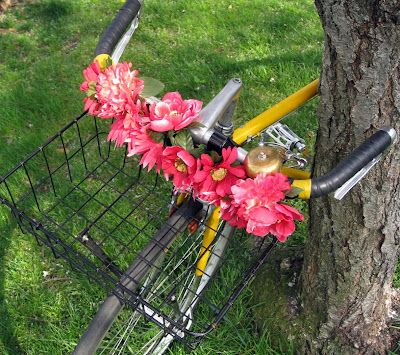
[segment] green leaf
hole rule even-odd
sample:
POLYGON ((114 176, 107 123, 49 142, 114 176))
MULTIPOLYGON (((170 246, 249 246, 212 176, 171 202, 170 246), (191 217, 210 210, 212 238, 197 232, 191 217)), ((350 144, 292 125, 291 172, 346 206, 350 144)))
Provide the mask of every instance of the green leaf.
POLYGON ((298 195, 304 190, 298 187, 292 187, 291 190, 285 191, 284 192, 286 196, 290 198, 294 198, 298 196, 298 195))
POLYGON ((201 155, 206 153, 206 149, 205 149, 204 145, 200 145, 199 147, 192 149, 188 150, 188 151, 193 157, 198 159, 199 157, 200 159, 201 155))
POLYGON ((96 102, 97 102, 97 99, 94 92, 92 95, 87 95, 90 99, 96 102))
POLYGON ((157 143, 163 143, 164 145, 164 132, 161 132, 151 131, 149 128, 148 133, 151 139, 157 143))
POLYGON ((141 96, 145 97, 149 97, 158 95, 159 93, 163 91, 164 87, 164 84, 160 81, 156 79, 148 77, 140 77, 139 79, 143 80, 144 82, 144 88, 141 94, 141 96))
POLYGON ((106 68, 107 68, 113 65, 113 61, 112 61, 111 57, 108 57, 106 60, 106 68))
POLYGON ((169 130, 171 131, 168 131, 168 137, 170 141, 173 146, 176 145, 175 142, 175 133, 177 133, 173 130, 169 130))
POLYGON ((203 81, 196 76, 193 77, 195 83, 197 84, 201 84, 202 82, 203 81))
POLYGON ((188 151, 194 149, 193 141, 191 136, 188 130, 186 129, 182 129, 178 131, 173 135, 174 139, 173 143, 171 139, 171 143, 174 145, 179 146, 188 151))
POLYGON ((90 97, 91 96, 96 94, 97 93, 96 88, 97 83, 93 81, 90 81, 88 85, 88 89, 86 91, 86 95, 90 97))
POLYGON ((220 156, 217 152, 213 151, 211 151, 210 155, 213 162, 216 164, 222 161, 222 156, 220 156))

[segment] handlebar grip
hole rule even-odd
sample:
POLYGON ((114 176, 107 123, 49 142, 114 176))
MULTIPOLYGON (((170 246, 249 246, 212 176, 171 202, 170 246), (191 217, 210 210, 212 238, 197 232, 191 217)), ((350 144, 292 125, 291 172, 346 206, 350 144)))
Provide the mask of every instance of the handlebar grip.
POLYGON ((101 54, 106 54, 111 55, 114 48, 124 33, 128 28, 131 23, 140 10, 141 4, 138 0, 127 0, 121 8, 113 20, 100 39, 96 48, 95 53, 95 57, 101 54))
POLYGON ((303 190, 299 197, 302 198, 312 198, 326 195, 334 191, 339 188, 376 157, 385 151, 392 143, 396 137, 396 133, 394 129, 390 127, 383 127, 365 141, 337 166, 329 172, 321 177, 304 180, 294 180, 291 185, 302 188, 303 190))

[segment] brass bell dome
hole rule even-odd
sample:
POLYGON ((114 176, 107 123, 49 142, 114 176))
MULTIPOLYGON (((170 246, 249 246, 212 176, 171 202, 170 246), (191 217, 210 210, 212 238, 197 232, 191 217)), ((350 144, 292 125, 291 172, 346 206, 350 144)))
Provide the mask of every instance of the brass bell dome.
POLYGON ((260 146, 251 150, 247 155, 244 161, 245 170, 248 176, 254 178, 258 173, 263 172, 269 173, 276 172, 280 172, 283 164, 283 160, 281 156, 278 151, 270 147, 264 146, 260 146))

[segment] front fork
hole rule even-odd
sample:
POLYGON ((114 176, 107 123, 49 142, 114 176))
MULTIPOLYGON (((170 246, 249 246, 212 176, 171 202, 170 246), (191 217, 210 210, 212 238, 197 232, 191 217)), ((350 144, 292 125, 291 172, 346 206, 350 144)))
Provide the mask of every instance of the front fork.
MULTIPOLYGON (((205 202, 203 202, 203 207, 198 220, 194 220, 188 227, 188 228, 192 234, 198 228, 204 228, 204 233, 201 247, 196 267, 196 276, 202 276, 210 255, 211 245, 215 238, 220 220, 219 217, 220 207, 216 207, 205 202)), ((171 203, 170 216, 175 210, 175 209, 192 197, 186 193, 179 194, 173 194, 171 203)))

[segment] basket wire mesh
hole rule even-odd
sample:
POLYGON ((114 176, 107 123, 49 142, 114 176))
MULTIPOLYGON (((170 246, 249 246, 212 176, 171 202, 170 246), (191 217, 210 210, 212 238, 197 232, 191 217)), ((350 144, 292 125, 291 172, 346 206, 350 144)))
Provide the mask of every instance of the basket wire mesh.
MULTIPOLYGON (((55 257, 61 257, 67 260, 73 269, 83 273, 115 295, 150 322, 158 325, 163 331, 193 348, 216 326, 254 274, 260 260, 269 253, 271 246, 255 248, 250 237, 244 233, 236 233, 227 243, 227 251, 222 255, 213 253, 212 244, 209 249, 199 252, 203 233, 207 226, 203 223, 201 214, 176 218, 173 223, 168 219, 171 209, 171 197, 172 185, 161 178, 153 171, 141 171, 137 157, 126 159, 126 151, 122 148, 115 148, 107 139, 110 122, 88 116, 84 113, 75 119, 0 179, 0 201, 10 208, 11 214, 23 232, 31 233, 37 240, 51 249, 55 257), (172 245, 157 245, 166 251, 160 261, 145 260, 151 273, 143 279, 136 279, 125 272, 138 259, 145 259, 140 253, 162 226, 167 226, 177 237, 172 245), (198 259, 206 252, 210 252, 214 260, 220 261, 220 268, 217 274, 205 272, 201 280, 206 280, 207 288, 192 287, 198 259), (194 233, 185 228, 190 221, 198 227, 194 233), (179 218, 186 218, 184 228, 180 227, 179 218), (189 300, 183 306, 179 300, 184 296, 189 300), (134 283, 134 288, 126 285, 134 283)), ((215 243, 224 237, 219 229, 216 234, 215 243)))

